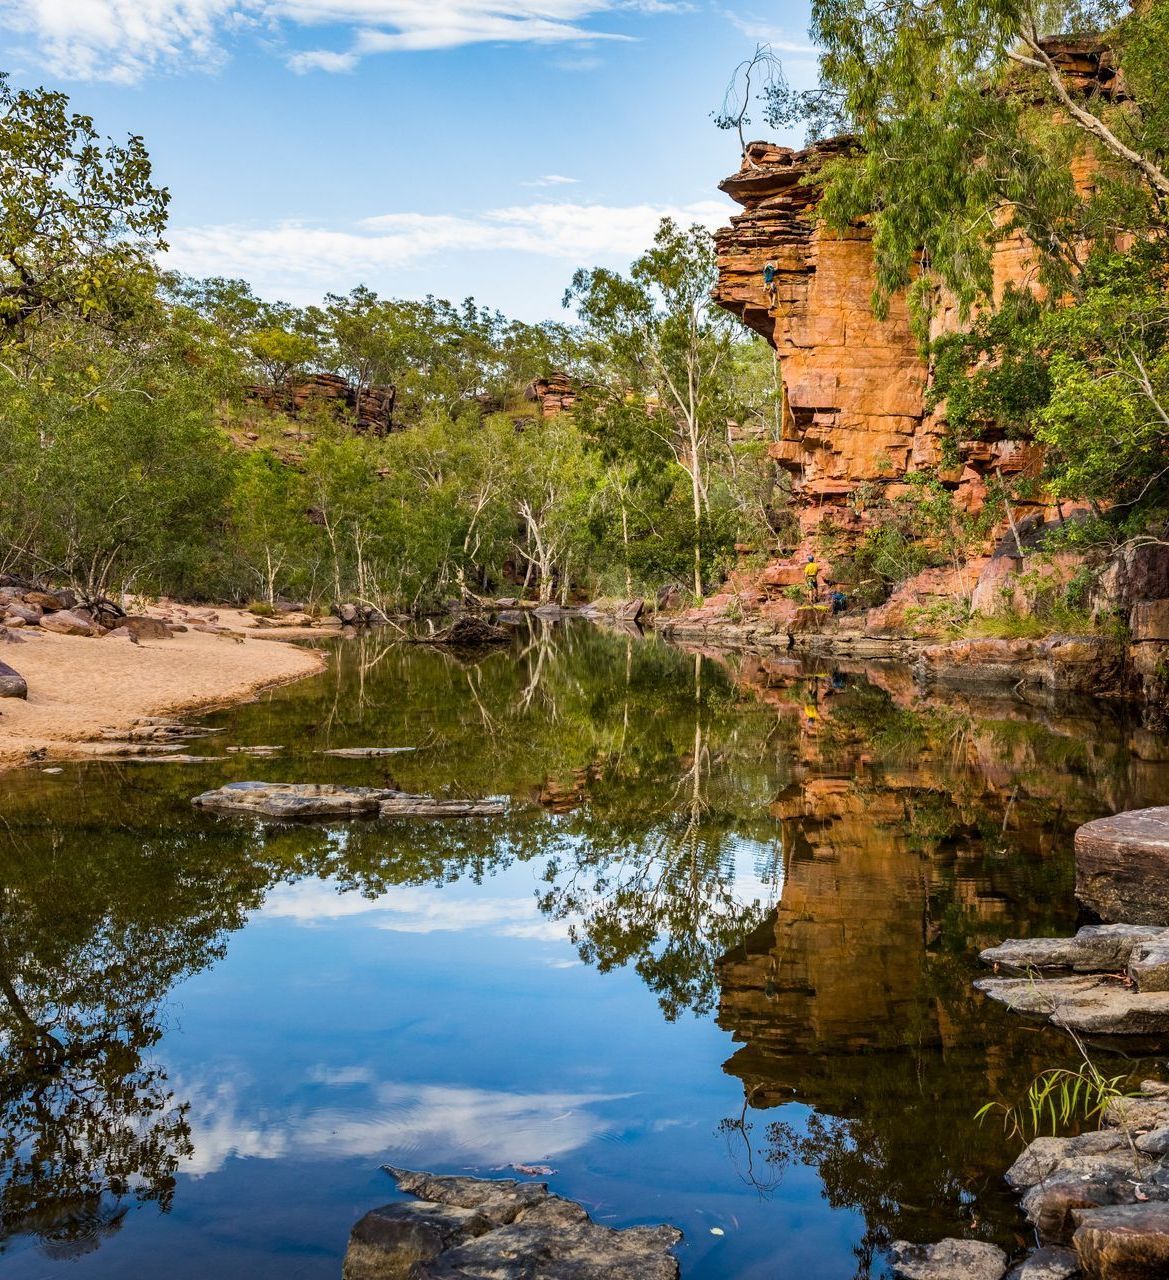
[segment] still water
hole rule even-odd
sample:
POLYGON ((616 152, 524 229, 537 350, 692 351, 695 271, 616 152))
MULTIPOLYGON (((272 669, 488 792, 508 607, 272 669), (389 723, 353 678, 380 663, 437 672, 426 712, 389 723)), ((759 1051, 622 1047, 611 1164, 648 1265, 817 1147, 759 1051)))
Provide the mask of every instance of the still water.
POLYGON ((984 1100, 1017 1097, 1037 1069, 1071 1058, 1060 1035, 1025 1025, 971 992, 977 950, 1008 935, 1073 929, 1071 834, 1081 821, 1165 799, 1169 748, 1103 705, 1050 714, 1011 703, 919 703, 908 676, 704 655, 582 625, 533 630, 510 648, 472 661, 371 636, 339 644, 327 673, 205 721, 221 731, 191 748, 218 758, 201 765, 88 763, 0 776, 0 1270, 13 1280, 165 1276, 170 1280, 337 1280, 351 1223, 395 1194, 381 1164, 488 1175, 518 1162, 551 1165, 550 1184, 611 1226, 670 1220, 686 1232, 678 1253, 686 1280, 844 1280, 885 1275, 884 1243, 968 1232, 1016 1249, 1027 1233, 1000 1175, 1013 1153, 996 1127, 972 1120, 984 1100), (241 778, 327 781, 509 799, 505 820, 283 827, 195 812, 196 792, 241 778), (376 759, 336 759, 325 749, 377 745, 415 750, 376 759), (226 747, 278 744, 278 755, 248 758, 226 747))

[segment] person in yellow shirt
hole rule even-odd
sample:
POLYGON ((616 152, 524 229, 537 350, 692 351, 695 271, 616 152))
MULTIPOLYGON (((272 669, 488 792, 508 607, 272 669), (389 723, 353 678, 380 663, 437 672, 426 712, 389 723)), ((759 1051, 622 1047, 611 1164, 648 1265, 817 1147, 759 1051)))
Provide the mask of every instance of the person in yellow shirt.
POLYGON ((805 580, 809 589, 810 600, 814 603, 818 600, 818 577, 822 567, 813 556, 809 554, 805 567, 805 580))

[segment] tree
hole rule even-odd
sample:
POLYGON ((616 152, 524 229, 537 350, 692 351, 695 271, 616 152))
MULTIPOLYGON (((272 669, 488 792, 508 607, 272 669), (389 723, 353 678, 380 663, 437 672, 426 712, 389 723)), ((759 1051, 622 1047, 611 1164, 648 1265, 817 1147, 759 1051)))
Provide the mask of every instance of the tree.
POLYGON ((55 317, 72 317, 103 324, 114 324, 127 301, 134 305, 134 277, 151 272, 150 257, 163 243, 169 192, 153 185, 150 161, 141 137, 131 136, 125 144, 102 143, 90 117, 71 111, 67 96, 43 89, 15 90, 0 72, 0 345, 25 341, 31 329, 55 317))
POLYGON ((671 219, 662 219, 652 248, 635 261, 628 278, 604 268, 576 272, 564 304, 574 305, 592 340, 600 385, 598 391, 608 411, 596 415, 599 426, 612 425, 611 448, 637 450, 662 448, 671 463, 687 475, 690 490, 692 578, 695 596, 703 594, 703 525, 710 512, 710 454, 724 440, 728 408, 725 373, 732 349, 732 318, 710 300, 717 274, 713 238, 699 225, 683 231, 671 219))
POLYGON ((911 287, 916 301, 928 308, 936 281, 950 290, 964 310, 991 294, 990 252, 1005 233, 1024 232, 1040 257, 1041 283, 1056 296, 1076 285, 1086 240, 1111 240, 1122 232, 1163 233, 1169 200, 1169 178, 1161 160, 1169 142, 1169 109, 1163 87, 1163 47, 1169 31, 1169 3, 1155 0, 1126 12, 1112 1, 1052 6, 1033 0, 944 0, 925 6, 906 0, 871 6, 863 0, 814 0, 812 34, 822 46, 820 95, 830 95, 859 145, 856 155, 834 160, 824 167, 822 213, 837 228, 865 218, 873 228, 880 305, 893 290, 911 287), (1085 152, 1096 159, 1095 192, 1078 191, 1071 162, 1085 152), (1054 30, 1100 70, 1086 77, 1048 34, 1054 30))

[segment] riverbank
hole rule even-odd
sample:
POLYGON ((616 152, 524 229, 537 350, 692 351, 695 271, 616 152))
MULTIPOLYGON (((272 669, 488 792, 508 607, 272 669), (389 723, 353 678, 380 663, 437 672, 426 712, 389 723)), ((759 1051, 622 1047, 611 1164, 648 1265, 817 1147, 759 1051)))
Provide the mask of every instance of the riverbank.
POLYGON ((220 622, 230 629, 221 632, 186 630, 165 639, 135 642, 120 636, 91 637, 29 632, 24 644, 3 646, 2 658, 21 673, 28 685, 28 699, 7 698, 0 703, 0 769, 36 758, 77 758, 101 753, 102 741, 146 718, 202 712, 249 699, 264 689, 298 680, 323 670, 326 660, 320 651, 299 645, 267 642, 276 636, 242 630, 242 617, 220 610, 220 622))

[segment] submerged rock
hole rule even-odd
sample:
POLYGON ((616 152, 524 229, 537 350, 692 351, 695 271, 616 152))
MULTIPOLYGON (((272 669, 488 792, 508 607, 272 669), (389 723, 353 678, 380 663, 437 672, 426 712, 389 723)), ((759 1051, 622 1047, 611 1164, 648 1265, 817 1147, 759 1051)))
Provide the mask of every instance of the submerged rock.
POLYGON ((389 1204, 364 1216, 352 1230, 343 1268, 343 1280, 466 1280, 489 1276, 494 1280, 677 1280, 679 1263, 667 1251, 681 1239, 681 1232, 669 1226, 640 1227, 618 1230, 594 1224, 579 1204, 551 1194, 544 1183, 439 1176, 386 1167, 402 1189, 421 1198, 419 1202, 389 1204))
POLYGON ((1007 1267, 1007 1257, 1003 1251, 991 1243, 956 1239, 945 1239, 935 1244, 915 1245, 902 1241, 893 1242, 890 1253, 894 1275, 901 1280, 1002 1280, 1007 1267))
POLYGON ((1075 833, 1076 897, 1104 920, 1126 920, 1136 924, 1169 925, 1169 806, 1130 811, 1084 824, 1075 833))
POLYGON ((438 818, 502 816, 507 810, 503 801, 485 800, 437 799, 431 797, 402 794, 383 801, 378 809, 382 817, 417 817, 438 818))

